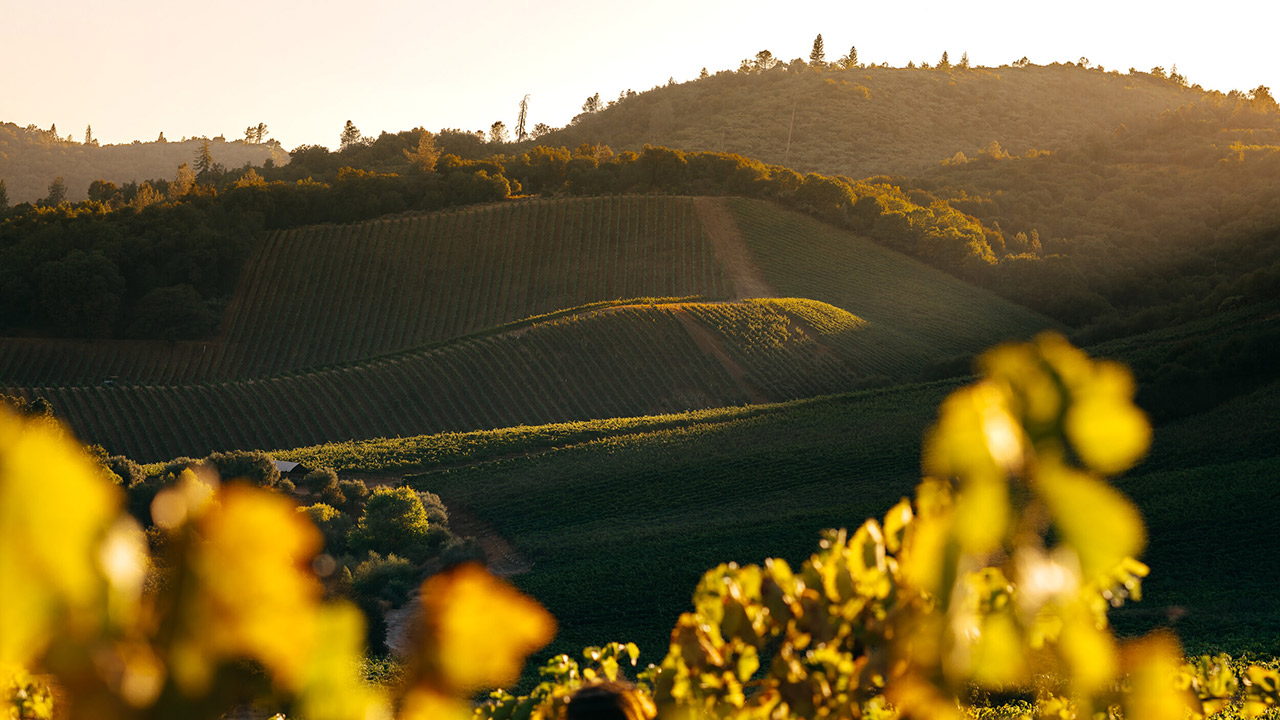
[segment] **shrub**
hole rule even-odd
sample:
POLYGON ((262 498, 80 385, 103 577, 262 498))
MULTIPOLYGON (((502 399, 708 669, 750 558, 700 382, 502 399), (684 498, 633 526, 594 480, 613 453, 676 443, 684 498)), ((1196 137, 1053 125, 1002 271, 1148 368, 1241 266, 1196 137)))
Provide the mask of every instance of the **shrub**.
POLYGON ((365 503, 363 512, 358 523, 351 533, 350 546, 358 552, 395 553, 419 563, 426 559, 430 551, 429 522, 427 512, 418 494, 409 487, 379 488, 370 495, 365 503))
POLYGON ((234 451, 214 453, 205 458, 203 462, 215 468, 223 481, 245 481, 261 487, 273 487, 279 482, 280 474, 272 457, 261 451, 234 451))

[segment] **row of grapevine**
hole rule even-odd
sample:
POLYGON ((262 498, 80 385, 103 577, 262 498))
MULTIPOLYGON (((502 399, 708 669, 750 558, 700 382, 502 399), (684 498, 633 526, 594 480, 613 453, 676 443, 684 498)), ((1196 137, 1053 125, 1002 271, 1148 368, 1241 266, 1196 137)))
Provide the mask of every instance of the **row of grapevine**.
POLYGON ((223 338, 209 342, 71 341, 14 338, 0 340, 0 384, 25 386, 96 385, 101 383, 168 384, 250 378, 353 361, 434 344, 525 318, 594 302, 624 298, 683 296, 726 297, 731 291, 689 198, 650 196, 607 197, 523 200, 483 207, 380 219, 348 225, 320 225, 271 233, 254 252, 228 309, 223 338))
POLYGON ((467 430, 549 422, 663 413, 740 403, 745 399, 722 367, 705 357, 673 316, 641 306, 596 311, 539 323, 520 331, 471 338, 445 347, 315 372, 249 380, 183 385, 137 385, 9 388, 8 392, 47 397, 83 439, 145 461, 233 448, 294 447, 347 438, 391 437, 452 430, 467 430))
MULTIPOLYGON (((823 335, 816 339, 794 322, 790 315, 772 300, 758 300, 744 303, 692 304, 685 306, 688 311, 721 336, 730 355, 745 368, 751 382, 777 400, 791 399, 831 393, 852 389, 860 378, 842 359, 822 344, 823 335)), ((793 301, 794 306, 805 301, 793 301)))
POLYGON ((895 375, 920 369, 930 361, 979 351, 1001 340, 1030 336, 1054 325, 1053 321, 869 240, 762 201, 735 198, 728 201, 752 255, 769 283, 781 294, 827 302, 868 322, 860 342, 867 347, 881 347, 892 354, 872 360, 872 365, 888 363, 895 375))

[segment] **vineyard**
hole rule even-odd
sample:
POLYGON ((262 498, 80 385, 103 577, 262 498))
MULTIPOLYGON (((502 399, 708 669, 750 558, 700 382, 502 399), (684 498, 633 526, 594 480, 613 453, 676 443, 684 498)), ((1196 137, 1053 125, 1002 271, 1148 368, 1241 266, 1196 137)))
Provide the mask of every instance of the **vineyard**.
POLYGON ((225 315, 222 339, 181 343, 8 339, 0 342, 0 391, 47 398, 83 439, 145 462, 218 450, 301 446, 329 442, 678 412, 845 392, 909 378, 924 366, 1046 325, 1047 321, 854 236, 760 203, 651 196, 525 200, 470 210, 388 218, 345 226, 316 226, 273 234, 261 245, 225 315), (816 293, 826 301, 795 298, 699 303, 734 294, 734 280, 753 255, 769 259, 759 267, 775 287, 816 293), (720 213, 713 238, 698 214, 710 203, 720 213), (729 252, 741 265, 732 276, 716 259, 729 252), (809 283, 795 263, 808 265, 809 283))
POLYGON ((262 377, 303 369, 345 363, 435 344, 511 322, 595 302, 640 297, 728 297, 732 286, 716 261, 691 199, 650 195, 522 201, 453 211, 387 218, 347 225, 320 225, 273 233, 260 244, 226 310, 221 338, 206 342, 88 341, 11 338, 0 340, 0 385, 25 386, 94 385, 109 379, 121 383, 169 385, 262 377))
POLYGON ((759 200, 732 198, 728 202, 750 250, 766 279, 780 295, 815 299, 840 308, 867 322, 858 338, 864 371, 883 372, 887 362, 898 371, 918 369, 939 358, 975 353, 990 345, 992 339, 1024 338, 1055 324, 1051 320, 862 237, 759 200), (895 348, 893 360, 867 354, 882 346, 895 348))
MULTIPOLYGON (((636 639, 648 661, 664 653, 672 617, 689 607, 689 590, 702 568, 722 562, 757 562, 769 555, 797 561, 810 553, 819 528, 851 526, 908 492, 919 471, 920 437, 952 383, 933 383, 764 406, 720 409, 673 416, 613 420, 359 443, 342 443, 277 453, 278 457, 388 474, 417 470, 411 483, 487 520, 534 566, 515 580, 567 623, 548 653, 566 652, 613 637, 636 639)), ((1280 470, 1271 428, 1249 434, 1260 459, 1234 461, 1214 457, 1173 470, 1141 465, 1118 483, 1141 507, 1152 540, 1142 559, 1154 569, 1144 586, 1145 601, 1113 613, 1114 624, 1125 634, 1171 626, 1192 652, 1280 653, 1280 624, 1272 585, 1280 564, 1272 549, 1278 528, 1272 480, 1280 470)), ((1235 431, 1219 422, 1277 405, 1280 389, 1272 386, 1226 408, 1157 432, 1156 443, 1166 445, 1194 434, 1205 444, 1220 443, 1235 431)))

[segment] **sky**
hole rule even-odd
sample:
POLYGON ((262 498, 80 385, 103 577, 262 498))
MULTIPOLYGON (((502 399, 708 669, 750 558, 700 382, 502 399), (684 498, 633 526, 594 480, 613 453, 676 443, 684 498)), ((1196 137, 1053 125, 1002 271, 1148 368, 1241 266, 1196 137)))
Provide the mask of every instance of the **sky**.
POLYGON ((56 123, 60 135, 82 139, 87 125, 102 144, 194 136, 242 138, 246 127, 263 122, 287 150, 307 143, 335 148, 347 119, 368 136, 414 128, 483 130, 499 119, 513 129, 521 98, 529 94, 529 124, 565 125, 593 92, 608 100, 623 92, 694 79, 701 70, 736 69, 740 61, 766 48, 781 59, 807 58, 815 36, 821 32, 829 61, 856 47, 862 63, 936 62, 945 50, 954 62, 966 51, 973 65, 998 66, 1025 57, 1038 64, 1087 59, 1108 69, 1171 67, 1205 89, 1248 90, 1263 84, 1280 91, 1280 71, 1271 34, 1280 19, 1280 4, 1262 0, 1133 2, 949 1, 655 0, 623 3, 612 0, 471 0, 467 2, 423 0, 230 0, 201 4, 182 0, 67 0, 54 4, 0 0, 0 121, 46 128, 56 123))

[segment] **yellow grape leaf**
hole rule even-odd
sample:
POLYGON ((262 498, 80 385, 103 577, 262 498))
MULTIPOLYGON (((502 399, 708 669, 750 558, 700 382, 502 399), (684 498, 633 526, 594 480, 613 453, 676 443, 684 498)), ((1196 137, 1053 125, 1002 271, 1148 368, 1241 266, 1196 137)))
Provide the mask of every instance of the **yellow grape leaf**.
POLYGON ((940 409, 938 422, 931 430, 927 438, 923 458, 925 473, 940 478, 958 477, 966 479, 976 476, 995 478, 1021 466, 1023 449, 1023 434, 1016 420, 1009 411, 1007 393, 1003 392, 997 383, 983 381, 954 392, 945 399, 940 409))
POLYGON ((65 635, 71 625, 91 628, 106 586, 98 545, 118 514, 120 492, 105 479, 96 465, 53 421, 22 419, 0 404, 0 589, 0 666, 27 665, 41 653, 53 635, 65 635))
POLYGON ((971 677, 979 683, 986 685, 1002 685, 1025 680, 1027 664, 1023 651, 1023 642, 1016 625, 1008 614, 1000 613, 987 616, 981 625, 981 629, 972 649, 971 677))
POLYGON ((1077 453, 1087 466, 1105 474, 1115 474, 1126 470, 1139 460, 1149 446, 1152 432, 1146 417, 1132 402, 1135 390, 1133 378, 1127 368, 1116 363, 1103 361, 1090 364, 1089 372, 1081 374, 1071 386, 1072 404, 1064 418, 1064 430, 1077 453))
POLYGON ((1089 615, 1076 612, 1064 622, 1058 641, 1058 647, 1071 672, 1070 676, 1076 692, 1087 696, 1099 691, 1112 681, 1118 669, 1118 656, 1114 641, 1109 632, 1099 630, 1089 615))
POLYGON ((1088 581, 1109 572, 1130 556, 1138 556, 1145 544, 1145 529, 1139 512, 1125 496, 1110 486, 1084 473, 1057 464, 1045 464, 1038 475, 1036 488, 1047 504, 1064 541, 1074 548, 1080 560, 1083 575, 1088 581))
POLYGON ((320 611, 316 625, 316 636, 309 654, 298 706, 299 716, 312 720, 340 720, 390 717, 388 700, 362 681, 360 674, 364 653, 365 624, 363 614, 356 608, 346 602, 324 606, 320 611))
POLYGON ((1050 373, 1046 372, 1042 365, 1042 358, 1036 345, 1024 343, 1010 343, 998 347, 983 354, 978 361, 979 368, 985 377, 999 380, 1008 385, 1021 405, 1021 413, 1029 423, 1039 426, 1045 426, 1056 420, 1063 403, 1062 390, 1050 373))
POLYGON ((993 551, 1000 547, 1008 525, 1010 511, 1007 484, 1001 480, 975 480, 967 484, 956 500, 955 515, 955 535, 962 549, 967 553, 984 554, 993 551))
POLYGON ((884 532, 886 548, 889 552, 895 554, 900 550, 905 533, 913 518, 911 502, 904 497, 886 513, 884 521, 884 532))
POLYGON ((309 569, 314 555, 322 546, 321 536, 305 515, 297 513, 292 502, 275 493, 239 484, 225 485, 198 521, 199 541, 187 561, 199 589, 181 608, 183 631, 174 650, 174 676, 190 695, 202 692, 218 662, 243 657, 255 658, 267 668, 278 687, 298 689, 314 639, 321 588, 309 569))
POLYGON ((1156 720, 1184 720, 1197 704, 1181 682, 1183 657, 1177 640, 1165 633, 1155 633, 1128 644, 1124 649, 1124 670, 1129 680, 1129 686, 1123 702, 1124 717, 1156 720))
POLYGON ((475 564, 467 564, 432 577, 423 584, 421 592, 425 622, 421 648, 427 653, 425 683, 456 693, 468 693, 482 688, 506 685, 517 679, 526 656, 546 645, 554 636, 556 625, 552 616, 535 601, 475 564))
POLYGON ((396 715, 397 720, 472 720, 473 716, 472 708, 468 703, 432 689, 419 687, 411 689, 402 702, 400 712, 396 715))

